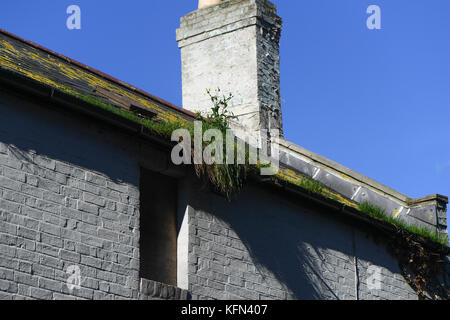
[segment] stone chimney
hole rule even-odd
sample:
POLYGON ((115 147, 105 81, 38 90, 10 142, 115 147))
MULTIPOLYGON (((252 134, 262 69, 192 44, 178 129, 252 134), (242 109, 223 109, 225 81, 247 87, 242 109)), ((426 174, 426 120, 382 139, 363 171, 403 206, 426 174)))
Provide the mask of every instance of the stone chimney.
POLYGON ((239 137, 243 133, 258 136, 263 130, 270 131, 277 128, 282 136, 282 121, 280 97, 279 44, 282 22, 277 15, 276 6, 267 0, 229 0, 225 1, 209 0, 201 0, 199 6, 216 4, 193 12, 181 18, 181 25, 177 32, 177 40, 181 49, 182 73, 183 107, 192 111, 208 112, 212 106, 205 90, 220 88, 222 93, 234 95, 230 109, 238 119, 233 128, 239 137))

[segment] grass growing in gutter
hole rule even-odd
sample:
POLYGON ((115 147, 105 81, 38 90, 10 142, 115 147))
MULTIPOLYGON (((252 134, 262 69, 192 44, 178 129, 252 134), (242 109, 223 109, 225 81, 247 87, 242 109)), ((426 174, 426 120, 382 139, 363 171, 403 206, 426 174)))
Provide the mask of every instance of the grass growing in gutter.
POLYGON ((89 95, 77 94, 70 92, 62 90, 63 92, 90 104, 112 113, 113 113, 131 121, 141 125, 154 132, 170 139, 172 132, 178 129, 183 128, 187 129, 191 132, 193 132, 192 124, 188 121, 184 122, 179 121, 163 122, 157 121, 150 119, 146 119, 136 114, 131 111, 125 109, 119 108, 111 104, 106 103, 95 97, 89 95))
MULTIPOLYGON (((207 165, 203 164, 196 167, 196 171, 199 177, 204 176, 220 191, 230 199, 231 195, 241 190, 248 172, 252 169, 259 169, 259 166, 227 164, 223 164, 207 165)), ((193 126, 189 121, 183 122, 179 121, 163 122, 143 118, 128 110, 116 107, 90 95, 85 95, 59 89, 63 92, 79 99, 85 102, 122 117, 138 124, 142 125, 153 132, 170 139, 172 132, 178 129, 183 128, 188 129, 193 138, 193 126)), ((368 202, 363 202, 357 207, 360 211, 368 214, 373 217, 386 222, 443 245, 448 246, 449 242, 448 236, 442 235, 437 232, 433 232, 423 227, 419 227, 415 225, 409 225, 404 222, 389 215, 381 208, 368 202)), ((216 96, 210 95, 212 101, 214 105, 212 115, 205 118, 201 117, 203 124, 203 131, 213 128, 220 129, 223 133, 229 127, 228 122, 233 116, 227 114, 227 106, 231 96, 220 99, 216 96)), ((332 198, 324 185, 314 180, 304 177, 297 182, 285 180, 306 190, 332 198)), ((248 164, 248 152, 246 152, 246 159, 248 164)), ((339 201, 336 197, 334 200, 339 201)))
MULTIPOLYGON (((238 164, 234 160, 232 164, 227 162, 227 142, 224 138, 222 151, 223 157, 223 164, 216 164, 208 165, 203 162, 202 164, 194 164, 197 177, 206 179, 221 193, 226 196, 229 201, 233 195, 241 191, 247 178, 249 171, 258 167, 249 163, 249 151, 246 146, 245 155, 245 164, 238 164)), ((212 94, 210 90, 207 90, 207 94, 209 95, 212 105, 210 112, 205 116, 197 112, 198 117, 202 122, 202 128, 203 134, 210 129, 216 129, 220 131, 223 137, 226 137, 227 132, 230 128, 230 120, 238 118, 232 114, 228 109, 229 103, 233 97, 231 94, 227 96, 224 95, 220 96, 220 89, 217 89, 216 93, 212 94)), ((234 157, 236 160, 237 152, 237 143, 233 141, 234 157)), ((203 149, 207 146, 204 142, 203 149)))
POLYGON ((447 246, 449 245, 449 239, 447 235, 442 235, 437 232, 433 232, 428 229, 424 227, 420 227, 416 225, 410 225, 404 222, 389 215, 381 208, 375 205, 368 202, 364 202, 359 205, 359 210, 373 217, 378 219, 392 224, 398 227, 420 236, 441 244, 447 246))
MULTIPOLYGON (((219 192, 223 194, 230 200, 232 195, 240 191, 244 184, 248 171, 253 167, 249 164, 249 153, 246 149, 246 164, 230 164, 226 163, 226 156, 223 164, 214 164, 210 165, 204 164, 194 165, 195 171, 199 178, 203 178, 212 184, 219 192)), ((78 99, 141 125, 153 132, 162 136, 170 140, 173 132, 178 129, 187 129, 190 133, 192 140, 192 156, 194 156, 194 127, 192 122, 188 121, 183 122, 179 121, 157 121, 141 117, 131 111, 109 104, 94 96, 75 93, 72 91, 57 89, 78 99)), ((219 129, 224 137, 228 128, 229 130, 229 120, 235 118, 228 110, 228 104, 232 97, 231 95, 221 97, 212 94, 207 90, 213 105, 211 109, 212 112, 205 117, 198 113, 198 117, 202 122, 202 128, 203 134, 210 129, 219 129)), ((226 143, 224 143, 223 154, 226 154, 226 143)), ((236 154, 237 147, 235 143, 235 153, 236 154)), ((203 148, 207 146, 204 143, 203 148)))
POLYGON ((301 187, 314 193, 320 194, 324 194, 324 191, 325 189, 324 185, 317 181, 303 177, 297 185, 301 187))

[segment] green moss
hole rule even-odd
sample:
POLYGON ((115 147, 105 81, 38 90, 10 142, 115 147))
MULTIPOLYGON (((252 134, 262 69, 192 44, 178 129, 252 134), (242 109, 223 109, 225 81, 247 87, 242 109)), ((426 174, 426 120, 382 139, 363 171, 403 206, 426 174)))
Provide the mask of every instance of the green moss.
POLYGON ((359 210, 373 217, 378 219, 392 224, 398 227, 420 236, 441 244, 447 246, 449 245, 449 239, 447 235, 442 235, 437 232, 433 232, 428 229, 424 227, 420 227, 416 225, 410 225, 404 222, 389 215, 381 208, 375 205, 368 202, 364 202, 359 205, 359 210))
POLYGON ((115 106, 107 103, 96 97, 89 95, 79 94, 75 94, 69 91, 61 90, 63 92, 92 105, 122 117, 123 118, 144 126, 145 127, 153 132, 168 138, 170 139, 172 132, 176 130, 181 128, 185 128, 192 132, 193 132, 192 125, 189 121, 184 123, 176 121, 170 122, 166 122, 156 121, 152 119, 147 119, 139 116, 131 111, 121 108, 115 106))
POLYGON ((307 178, 303 176, 299 183, 296 184, 301 187, 314 193, 321 194, 323 194, 325 189, 324 185, 317 181, 310 179, 307 178))

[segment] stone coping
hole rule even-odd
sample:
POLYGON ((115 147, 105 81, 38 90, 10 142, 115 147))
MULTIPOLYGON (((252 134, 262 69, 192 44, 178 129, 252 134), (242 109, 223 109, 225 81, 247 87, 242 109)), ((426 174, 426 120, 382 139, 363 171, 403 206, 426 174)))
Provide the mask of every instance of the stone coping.
POLYGON ((448 204, 448 197, 443 195, 435 194, 415 199, 407 196, 397 191, 374 180, 365 176, 329 159, 308 150, 284 139, 280 139, 278 142, 280 146, 280 149, 293 152, 299 155, 307 158, 316 164, 327 168, 341 175, 343 179, 353 180, 353 182, 357 182, 377 191, 398 201, 402 202, 407 206, 412 206, 424 204, 429 202, 442 201, 448 204))
POLYGON ((140 287, 141 300, 189 300, 190 296, 188 291, 177 287, 151 280, 147 279, 141 278, 140 287))

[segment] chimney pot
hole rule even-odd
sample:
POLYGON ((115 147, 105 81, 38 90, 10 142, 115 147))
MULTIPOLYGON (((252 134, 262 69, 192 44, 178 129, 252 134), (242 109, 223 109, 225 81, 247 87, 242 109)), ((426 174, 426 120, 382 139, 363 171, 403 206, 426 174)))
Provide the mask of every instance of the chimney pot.
POLYGON ((201 9, 205 8, 218 4, 222 2, 222 0, 199 0, 199 7, 197 8, 201 9))

